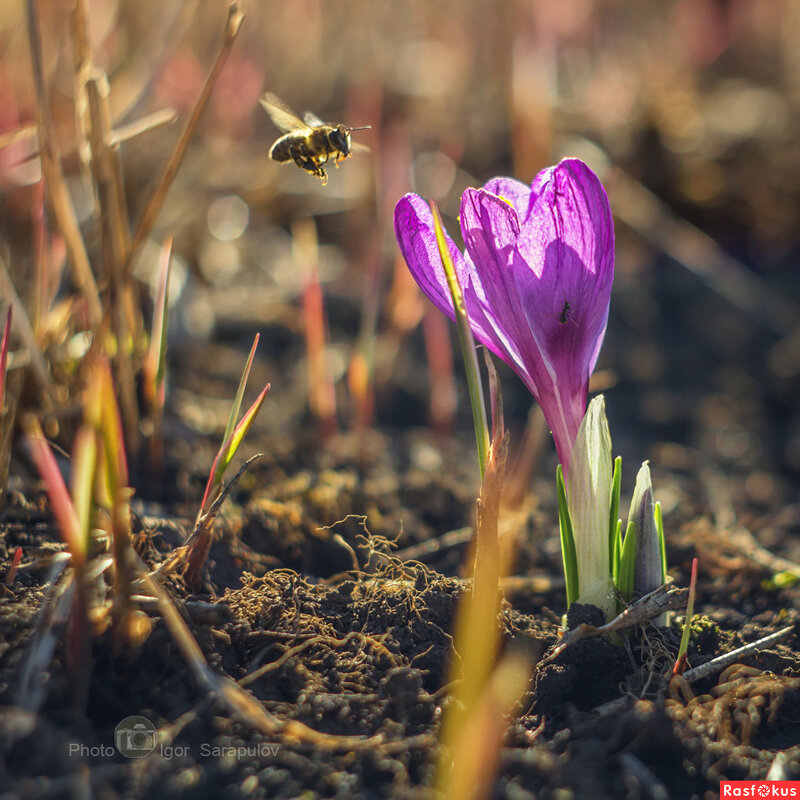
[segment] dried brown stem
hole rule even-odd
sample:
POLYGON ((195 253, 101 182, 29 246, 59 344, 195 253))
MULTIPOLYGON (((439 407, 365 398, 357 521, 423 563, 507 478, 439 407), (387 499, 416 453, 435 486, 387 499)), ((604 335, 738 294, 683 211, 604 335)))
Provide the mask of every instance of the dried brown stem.
MULTIPOLYGON (((114 148, 142 134, 158 129, 175 121, 178 115, 175 109, 170 106, 147 115, 133 122, 122 125, 112 130, 110 144, 114 148)), ((20 140, 36 139, 37 129, 35 125, 27 125, 0 136, 0 151, 20 140)), ((21 164, 40 156, 38 148, 33 147, 29 154, 22 159, 21 164)), ((75 155, 75 149, 66 152, 63 156, 66 160, 75 155)))
POLYGON ((19 128, 0 135, 0 150, 1 150, 21 140, 31 139, 36 138, 37 130, 35 125, 26 125, 19 128))
POLYGON ((90 128, 91 169, 98 196, 103 235, 104 261, 108 269, 111 292, 110 312, 118 346, 118 356, 115 360, 115 368, 119 389, 120 404, 128 449, 133 454, 137 453, 139 440, 139 420, 134 378, 134 370, 128 343, 132 337, 127 315, 126 293, 130 290, 124 279, 122 270, 130 239, 125 198, 117 155, 111 144, 112 131, 109 102, 109 85, 105 73, 100 70, 91 70, 82 90, 87 97, 90 128))
POLYGON ((93 57, 89 35, 88 12, 88 0, 73 0, 73 12, 71 16, 72 28, 72 45, 74 64, 74 105, 75 127, 77 139, 77 151, 84 174, 88 172, 91 159, 89 115, 87 89, 87 81, 93 69, 93 57))
POLYGON ((111 131, 110 147, 114 148, 140 135, 170 124, 176 120, 178 115, 174 108, 168 107, 147 115, 130 123, 121 126, 111 131))
POLYGON ((77 284, 86 300, 91 324, 94 329, 98 328, 102 319, 102 309, 98 290, 78 224, 76 215, 67 190, 57 153, 53 125, 47 100, 42 57, 41 40, 38 18, 38 0, 28 0, 27 9, 29 38, 36 92, 36 111, 40 153, 47 194, 57 224, 64 240, 77 284))
POLYGON ((11 304, 14 309, 12 325, 22 340, 28 352, 34 376, 39 384, 43 394, 43 405, 49 410, 53 405, 54 391, 47 363, 37 341, 25 309, 15 288, 8 269, 4 259, 0 255, 0 290, 6 302, 11 304))
POLYGON ((214 86, 225 64, 244 17, 239 9, 238 2, 234 1, 230 3, 225 31, 220 49, 189 119, 161 176, 138 226, 127 254, 124 267, 124 274, 126 278, 130 273, 134 256, 138 248, 149 235, 169 189, 182 162, 191 139, 204 113, 214 86))

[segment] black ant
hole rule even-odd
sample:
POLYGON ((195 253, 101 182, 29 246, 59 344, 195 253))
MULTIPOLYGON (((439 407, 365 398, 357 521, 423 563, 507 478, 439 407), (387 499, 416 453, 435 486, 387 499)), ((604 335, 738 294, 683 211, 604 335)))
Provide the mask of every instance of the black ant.
POLYGON ((577 324, 571 316, 571 304, 566 299, 560 312, 557 316, 558 320, 561 324, 565 324, 567 321, 571 321, 575 325, 577 326, 577 324))

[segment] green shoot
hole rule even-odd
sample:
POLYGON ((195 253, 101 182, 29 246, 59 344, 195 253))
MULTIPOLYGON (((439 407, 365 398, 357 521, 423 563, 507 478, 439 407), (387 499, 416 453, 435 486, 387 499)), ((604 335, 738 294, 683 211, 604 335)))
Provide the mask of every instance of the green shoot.
POLYGON ((618 586, 622 548, 622 520, 618 518, 614 538, 614 548, 611 569, 612 567, 612 576, 615 586, 618 586))
POLYGON ((227 468, 235 456, 238 449, 260 410, 271 384, 267 384, 251 407, 250 407, 232 433, 224 443, 218 452, 213 463, 201 509, 205 509, 206 503, 210 495, 210 490, 220 485, 227 468))
POLYGON ((696 590, 698 566, 698 559, 694 557, 692 563, 689 592, 684 627, 675 664, 672 673, 673 677, 684 673, 685 668, 691 629, 691 624, 694 613, 694 607, 696 595, 696 590))
POLYGON ((662 576, 661 583, 665 584, 667 576, 667 565, 663 519, 662 510, 660 502, 656 502, 654 508, 654 513, 656 525, 658 533, 661 558, 662 576))
POLYGON ((623 541, 618 572, 617 589, 627 603, 633 597, 637 547, 637 542, 634 530, 635 526, 633 521, 629 521, 627 527, 625 536, 623 541))
POLYGON ((259 339, 257 333, 244 369, 223 440, 222 444, 216 455, 211 468, 198 515, 198 519, 205 513, 223 479, 226 470, 236 453, 243 439, 259 412, 271 384, 266 385, 255 402, 246 413, 237 426, 236 422, 241 405, 242 399, 259 339))
POLYGON ((622 460, 620 456, 617 456, 614 463, 611 494, 611 500, 609 524, 609 562, 614 570, 615 560, 615 553, 617 542, 619 515, 619 507, 621 487, 621 472, 622 460))
POLYGON ((260 334, 256 333, 249 355, 242 373, 237 391, 229 416, 223 438, 223 443, 226 442, 233 432, 238 420, 245 391, 256 352, 260 339, 260 334))
POLYGON ((579 580, 577 558, 572 526, 569 512, 562 466, 560 463, 557 467, 557 489, 559 512, 559 523, 563 563, 565 576, 567 599, 568 606, 577 600, 579 595, 579 580))
MULTIPOLYGON (((171 271, 171 255, 173 238, 169 236, 162 246, 156 290, 150 340, 143 367, 145 392, 151 407, 151 412, 154 418, 160 420, 164 402, 165 364, 167 337, 169 283, 171 271)), ((158 431, 154 429, 154 437, 158 437, 158 431)))
POLYGON ((481 478, 484 477, 489 448, 489 432, 483 392, 475 346, 470 326, 461 286, 448 248, 441 217, 435 202, 431 201, 430 205, 433 216, 438 248, 453 302, 460 345, 464 362, 470 400, 473 416, 479 461, 481 478))
POLYGON ((190 584, 196 583, 210 548, 213 518, 209 513, 219 492, 226 471, 258 414, 271 384, 266 384, 254 403, 245 413, 239 423, 235 424, 259 339, 257 335, 252 346, 239 386, 226 432, 226 436, 213 461, 195 525, 197 534, 187 551, 188 567, 184 576, 190 584))

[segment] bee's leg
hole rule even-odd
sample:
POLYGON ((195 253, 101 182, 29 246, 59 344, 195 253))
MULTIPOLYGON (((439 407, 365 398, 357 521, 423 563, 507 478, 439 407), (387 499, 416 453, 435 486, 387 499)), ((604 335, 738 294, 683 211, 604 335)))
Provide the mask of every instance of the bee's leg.
POLYGON ((316 175, 316 165, 313 160, 309 158, 299 149, 291 146, 289 150, 290 155, 294 162, 299 168, 316 175))
POLYGON ((310 158, 307 160, 308 166, 308 171, 323 181, 324 186, 327 182, 327 175, 319 160, 310 158))

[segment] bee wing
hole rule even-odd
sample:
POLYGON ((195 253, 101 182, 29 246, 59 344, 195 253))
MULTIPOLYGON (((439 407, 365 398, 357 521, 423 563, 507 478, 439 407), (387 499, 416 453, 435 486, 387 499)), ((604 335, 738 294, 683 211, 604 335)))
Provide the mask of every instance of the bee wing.
POLYGON ((313 128, 314 127, 324 126, 326 124, 316 115, 310 111, 305 111, 303 118, 304 123, 309 127, 313 128))
POLYGON ((268 114, 271 120, 276 127, 285 133, 289 133, 301 130, 307 130, 308 126, 287 107, 283 101, 275 95, 268 92, 263 95, 260 99, 260 103, 268 114))

